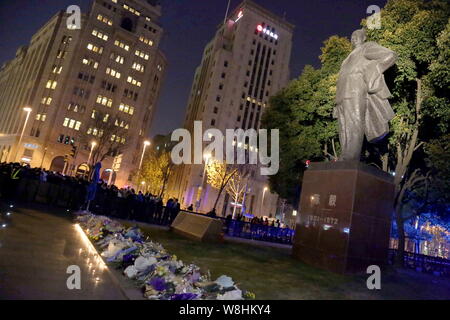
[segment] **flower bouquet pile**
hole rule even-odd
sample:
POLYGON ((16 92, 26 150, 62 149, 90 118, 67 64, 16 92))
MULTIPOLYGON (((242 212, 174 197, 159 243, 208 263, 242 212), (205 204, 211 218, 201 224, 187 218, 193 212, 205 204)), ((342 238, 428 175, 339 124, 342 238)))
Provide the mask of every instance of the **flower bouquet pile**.
POLYGON ((222 276, 212 282, 210 274, 202 274, 199 267, 195 265, 186 265, 175 256, 168 253, 161 244, 156 243, 144 238, 142 233, 137 227, 127 228, 106 217, 91 215, 78 216, 77 221, 97 248, 101 251, 101 255, 110 265, 122 270, 126 277, 135 281, 138 286, 142 288, 145 298, 153 300, 235 300, 254 299, 255 295, 250 292, 243 292, 238 288, 230 277, 222 276))

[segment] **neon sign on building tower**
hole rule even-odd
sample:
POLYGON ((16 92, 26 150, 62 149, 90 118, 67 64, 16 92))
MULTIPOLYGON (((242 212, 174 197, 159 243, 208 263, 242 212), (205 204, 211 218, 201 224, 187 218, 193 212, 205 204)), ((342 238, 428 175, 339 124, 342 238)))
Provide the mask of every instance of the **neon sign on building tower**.
POLYGON ((260 25, 257 26, 257 31, 261 33, 261 32, 275 39, 276 40, 278 40, 279 37, 278 34, 275 33, 269 28, 262 27, 264 26, 260 24, 260 25))

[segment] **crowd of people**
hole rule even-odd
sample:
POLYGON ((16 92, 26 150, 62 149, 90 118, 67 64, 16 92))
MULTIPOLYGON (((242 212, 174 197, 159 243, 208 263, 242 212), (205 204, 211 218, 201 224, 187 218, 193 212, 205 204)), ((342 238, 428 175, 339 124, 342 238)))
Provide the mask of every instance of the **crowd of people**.
POLYGON ((226 217, 227 221, 234 220, 240 222, 250 223, 252 225, 256 225, 272 227, 281 228, 287 228, 287 226, 282 224, 280 220, 270 219, 266 217, 259 217, 253 216, 252 218, 248 217, 247 217, 241 213, 238 213, 233 219, 233 215, 231 214, 226 217))
POLYGON ((168 225, 175 219, 181 209, 178 199, 169 199, 165 207, 161 198, 150 193, 136 192, 132 187, 120 188, 114 185, 108 185, 107 181, 99 180, 97 185, 95 197, 92 201, 88 201, 88 190, 91 182, 84 176, 73 177, 40 168, 32 168, 28 165, 22 165, 18 163, 0 163, 0 197, 11 202, 40 202, 52 205, 57 205, 69 208, 73 210, 84 210, 89 209, 91 212, 108 216, 113 216, 117 218, 168 225))
MULTIPOLYGON (((152 223, 162 225, 170 225, 181 210, 181 205, 178 199, 170 199, 164 204, 162 198, 156 195, 135 191, 132 187, 119 188, 100 179, 97 184, 96 193, 92 200, 88 201, 89 187, 92 183, 86 177, 82 176, 73 177, 40 168, 32 168, 28 165, 22 165, 18 163, 0 163, 0 197, 11 202, 36 202, 63 207, 73 210, 88 210, 94 213, 121 219, 152 223)), ((257 217, 249 218, 239 212, 234 218, 230 213, 225 220, 227 226, 233 224, 281 228, 287 228, 278 220, 257 217)), ((213 218, 219 218, 214 208, 207 215, 213 218)), ((186 210, 194 213, 193 204, 186 210)))

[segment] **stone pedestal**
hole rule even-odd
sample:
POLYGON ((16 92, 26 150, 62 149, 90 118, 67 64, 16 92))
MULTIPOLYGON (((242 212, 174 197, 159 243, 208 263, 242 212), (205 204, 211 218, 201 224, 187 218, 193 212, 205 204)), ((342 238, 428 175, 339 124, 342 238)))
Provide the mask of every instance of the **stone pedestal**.
POLYGON ((293 248, 293 256, 305 263, 338 273, 353 273, 366 272, 368 265, 382 265, 386 263, 388 253, 391 225, 391 218, 393 211, 394 191, 393 178, 388 174, 374 167, 357 162, 336 162, 334 163, 312 163, 304 175, 300 205, 293 248))
POLYGON ((194 240, 214 242, 219 241, 223 226, 221 221, 217 219, 212 218, 205 216, 184 212, 180 212, 174 221, 171 226, 171 230, 178 234, 179 234, 194 240))

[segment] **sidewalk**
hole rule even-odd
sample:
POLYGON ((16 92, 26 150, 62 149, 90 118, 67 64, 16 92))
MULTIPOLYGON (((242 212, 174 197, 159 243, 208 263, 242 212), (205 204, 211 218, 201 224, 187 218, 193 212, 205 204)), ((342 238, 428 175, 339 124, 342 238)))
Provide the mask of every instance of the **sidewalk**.
POLYGON ((8 225, 4 228, 0 228, 0 299, 26 299, 85 300, 123 300, 127 298, 117 282, 106 269, 102 270, 93 266, 88 266, 92 261, 87 255, 87 246, 73 224, 70 215, 61 210, 10 209, 3 204, 0 208, 2 218, 8 225), (72 265, 78 265, 81 270, 81 290, 68 290, 67 285, 67 279, 72 274, 67 274, 67 268, 72 265), (6 212, 12 212, 8 217, 6 212))

